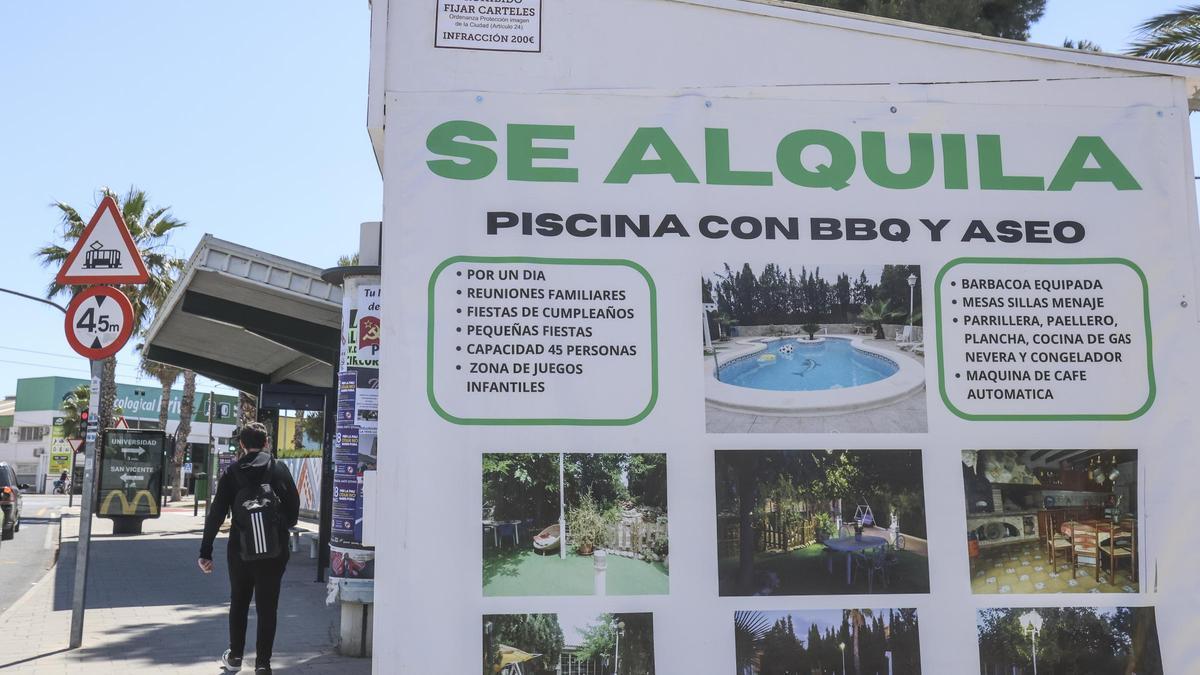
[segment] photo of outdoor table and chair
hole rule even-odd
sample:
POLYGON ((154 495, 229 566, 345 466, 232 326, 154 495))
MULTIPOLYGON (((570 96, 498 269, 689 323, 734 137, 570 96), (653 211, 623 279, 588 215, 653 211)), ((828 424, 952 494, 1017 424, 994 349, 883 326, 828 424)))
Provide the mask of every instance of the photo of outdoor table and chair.
POLYGON ((668 556, 666 454, 581 453, 498 453, 483 455, 482 571, 484 596, 631 595, 668 594, 668 556))
POLYGON ((921 456, 920 450, 732 450, 716 452, 716 480, 719 590, 722 596, 775 595, 814 595, 929 592, 928 554, 921 456))
POLYGON ((967 511, 967 542, 973 592, 979 594, 1034 593, 1137 593, 1140 586, 1137 505, 1137 450, 1060 449, 1031 450, 963 450, 963 472, 967 511))

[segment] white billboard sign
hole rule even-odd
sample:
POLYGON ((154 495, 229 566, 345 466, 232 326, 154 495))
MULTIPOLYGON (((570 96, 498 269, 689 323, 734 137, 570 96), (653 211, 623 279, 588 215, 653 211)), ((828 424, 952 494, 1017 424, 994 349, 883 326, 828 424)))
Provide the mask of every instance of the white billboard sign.
POLYGON ((1186 672, 1198 655, 1187 626, 1196 589, 1192 550, 1177 525, 1194 519, 1191 390, 1198 377, 1194 198, 1186 139, 1187 112, 1173 103, 1124 105, 1122 84, 1103 84, 1108 107, 1064 103, 1051 83, 1028 88, 1020 102, 962 90, 857 102, 818 88, 768 95, 512 94, 477 92, 392 94, 388 104, 385 210, 394 226, 385 242, 383 285, 398 313, 386 322, 391 353, 383 368, 381 440, 397 451, 380 468, 379 512, 402 518, 397 537, 378 542, 378 625, 403 638, 395 651, 377 642, 387 670, 485 672, 520 661, 539 672, 619 661, 620 673, 841 672, 838 638, 853 672, 1027 672, 1033 609, 1043 645, 1078 630, 1110 641, 1109 652, 1038 651, 1043 669, 1075 667, 1087 672, 1186 672), (792 634, 786 665, 761 635, 792 634), (563 635, 547 644, 517 624, 563 635))

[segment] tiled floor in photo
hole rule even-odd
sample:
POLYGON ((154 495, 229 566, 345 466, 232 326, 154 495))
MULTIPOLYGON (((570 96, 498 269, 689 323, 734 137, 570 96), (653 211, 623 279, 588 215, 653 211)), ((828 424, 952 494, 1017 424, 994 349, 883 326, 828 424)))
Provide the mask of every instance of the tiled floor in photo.
POLYGON ((1109 573, 1107 557, 1099 571, 1089 566, 1079 566, 1073 579, 1070 557, 1057 556, 1053 567, 1041 542, 1024 543, 982 549, 978 558, 973 561, 971 585, 975 594, 1083 593, 1087 592, 1110 593, 1136 593, 1139 589, 1138 582, 1131 578, 1129 559, 1119 560, 1115 577, 1109 573))

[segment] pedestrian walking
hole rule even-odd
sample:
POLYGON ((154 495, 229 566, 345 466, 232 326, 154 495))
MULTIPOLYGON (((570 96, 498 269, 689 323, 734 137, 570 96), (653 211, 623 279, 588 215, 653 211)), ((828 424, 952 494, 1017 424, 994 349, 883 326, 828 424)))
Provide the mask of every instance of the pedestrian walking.
POLYGON ((277 611, 282 579, 289 557, 288 534, 299 518, 299 494, 287 465, 275 461, 267 448, 266 426, 251 422, 237 433, 243 455, 220 476, 204 529, 198 563, 205 575, 213 571, 212 553, 213 543, 220 527, 228 515, 232 514, 227 553, 231 593, 229 615, 229 647, 221 656, 221 665, 227 673, 241 670, 250 601, 254 598, 257 615, 255 674, 269 675, 277 620, 277 611))

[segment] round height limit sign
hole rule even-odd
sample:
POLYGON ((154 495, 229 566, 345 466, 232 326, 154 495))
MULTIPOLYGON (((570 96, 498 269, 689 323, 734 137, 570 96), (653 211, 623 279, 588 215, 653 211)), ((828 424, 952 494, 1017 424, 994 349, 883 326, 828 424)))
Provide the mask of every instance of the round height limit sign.
POLYGON ((65 321, 66 338, 74 351, 91 360, 101 360, 115 354, 125 345, 131 334, 133 326, 133 311, 131 303, 119 289, 108 286, 93 286, 77 294, 68 305, 65 321))

